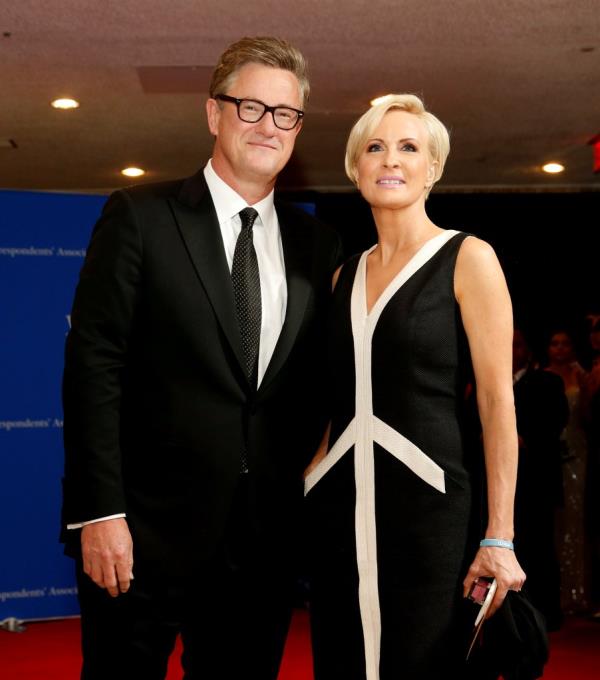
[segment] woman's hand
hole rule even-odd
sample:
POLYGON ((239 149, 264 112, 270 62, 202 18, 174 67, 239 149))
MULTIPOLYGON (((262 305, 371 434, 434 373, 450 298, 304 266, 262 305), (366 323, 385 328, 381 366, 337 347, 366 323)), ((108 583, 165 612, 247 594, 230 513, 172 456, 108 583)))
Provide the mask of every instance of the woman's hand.
POLYGON ((505 548, 493 547, 482 547, 478 551, 473 562, 470 567, 463 582, 463 594, 466 598, 475 579, 479 577, 495 577, 497 584, 497 590, 487 615, 488 618, 500 607, 509 590, 520 591, 526 579, 526 575, 517 561, 514 551, 505 548))

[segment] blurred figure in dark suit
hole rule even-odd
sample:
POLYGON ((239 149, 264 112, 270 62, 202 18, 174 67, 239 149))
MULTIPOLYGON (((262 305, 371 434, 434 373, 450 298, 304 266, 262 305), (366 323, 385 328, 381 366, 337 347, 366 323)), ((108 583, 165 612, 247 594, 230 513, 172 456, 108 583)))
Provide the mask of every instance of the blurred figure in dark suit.
POLYGON ((519 444, 519 461, 515 508, 515 541, 522 566, 528 575, 527 586, 532 601, 546 616, 549 630, 559 629, 562 617, 560 603, 560 571, 555 542, 555 513, 562 500, 562 485, 560 435, 568 420, 569 411, 562 381, 557 375, 537 368, 532 360, 532 353, 521 329, 515 329, 513 343, 513 380, 519 444))

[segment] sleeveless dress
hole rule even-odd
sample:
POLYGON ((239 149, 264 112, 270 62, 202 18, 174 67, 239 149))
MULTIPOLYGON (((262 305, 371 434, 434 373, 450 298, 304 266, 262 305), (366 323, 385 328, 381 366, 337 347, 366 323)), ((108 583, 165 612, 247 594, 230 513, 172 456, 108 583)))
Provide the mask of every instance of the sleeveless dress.
POLYGON ((305 487, 309 542, 310 606, 315 680, 432 680, 445 677, 462 676, 473 619, 466 616, 461 583, 475 554, 479 528, 473 524, 472 481, 473 473, 465 429, 465 386, 472 367, 453 284, 456 256, 467 234, 448 230, 426 242, 388 286, 368 315, 366 303, 366 259, 372 249, 349 260, 342 269, 333 296, 329 332, 332 400, 332 422, 328 453, 306 479, 305 487))

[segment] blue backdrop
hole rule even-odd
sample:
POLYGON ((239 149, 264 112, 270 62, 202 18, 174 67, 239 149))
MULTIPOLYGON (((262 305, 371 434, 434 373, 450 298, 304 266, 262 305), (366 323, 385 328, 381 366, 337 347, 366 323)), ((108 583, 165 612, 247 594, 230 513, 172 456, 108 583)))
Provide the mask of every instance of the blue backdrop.
POLYGON ((0 621, 10 617, 25 620, 66 616, 78 613, 72 560, 64 556, 59 542, 60 488, 63 460, 60 390, 64 344, 74 290, 92 228, 106 199, 102 196, 72 195, 0 191, 0 295, 2 315, 0 326, 0 531, 0 621))

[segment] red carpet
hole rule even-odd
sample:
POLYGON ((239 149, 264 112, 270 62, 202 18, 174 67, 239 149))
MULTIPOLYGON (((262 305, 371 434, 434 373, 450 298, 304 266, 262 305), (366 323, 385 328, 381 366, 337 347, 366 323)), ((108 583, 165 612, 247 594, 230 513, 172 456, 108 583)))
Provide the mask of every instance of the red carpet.
MULTIPOLYGON (((79 620, 73 619, 29 624, 25 633, 10 633, 0 630, 0 679, 5 680, 77 680, 79 676, 79 620)), ((600 680, 600 623, 577 619, 569 619, 559 632, 550 634, 551 656, 543 680, 600 680)), ((300 609, 295 616, 286 649, 279 680, 312 680, 307 614, 300 609)), ((181 650, 178 646, 171 660, 168 680, 180 680, 179 655, 181 650)))

